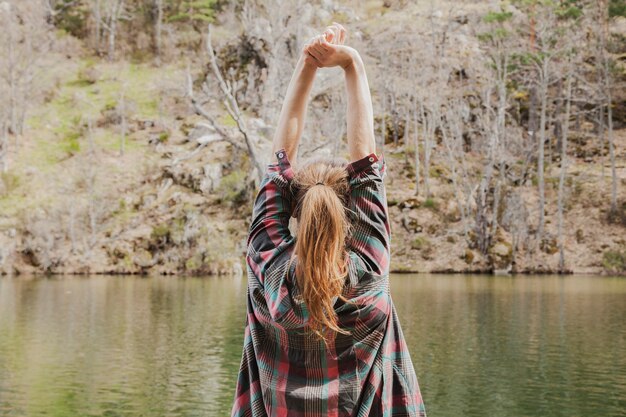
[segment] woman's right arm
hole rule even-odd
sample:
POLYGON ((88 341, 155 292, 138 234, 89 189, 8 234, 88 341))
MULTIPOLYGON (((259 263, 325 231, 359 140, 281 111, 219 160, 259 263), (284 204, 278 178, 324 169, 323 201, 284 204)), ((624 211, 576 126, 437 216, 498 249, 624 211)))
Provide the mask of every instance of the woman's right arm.
POLYGON ((382 275, 388 273, 390 257, 390 228, 385 189, 383 181, 386 170, 385 160, 380 161, 376 153, 373 119, 372 101, 364 65, 360 56, 356 50, 344 45, 332 45, 322 39, 320 43, 310 45, 307 49, 315 58, 320 67, 340 66, 344 69, 347 94, 347 122, 348 146, 352 162, 347 167, 349 176, 350 192, 349 207, 352 229, 347 246, 362 259, 364 267, 367 271, 382 275))
POLYGON ((349 48, 348 53, 350 57, 349 63, 344 67, 345 75, 345 82, 348 99, 347 102, 347 133, 349 152, 352 161, 357 161, 364 157, 376 152, 376 148, 374 132, 373 112, 371 96, 367 77, 364 64, 359 54, 356 50, 349 48))

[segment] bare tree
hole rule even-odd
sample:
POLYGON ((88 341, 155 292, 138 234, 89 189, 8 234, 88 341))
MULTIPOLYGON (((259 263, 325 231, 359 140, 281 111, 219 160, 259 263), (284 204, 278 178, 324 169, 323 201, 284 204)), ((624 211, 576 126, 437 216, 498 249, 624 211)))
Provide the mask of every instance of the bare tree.
POLYGON ((156 61, 157 65, 161 65, 162 53, 162 37, 163 17, 164 13, 163 6, 163 0, 154 0, 154 6, 156 10, 155 27, 155 37, 156 61))
POLYGON ((561 148, 561 167, 559 179, 558 194, 558 236, 559 258, 559 272, 565 272, 565 246, 563 233, 564 215, 564 195, 565 181, 569 164, 567 152, 570 117, 571 111, 573 70, 571 60, 567 66, 567 72, 565 98, 565 114, 563 114, 561 148))
MULTIPOLYGON (((264 172, 263 165, 260 160, 256 146, 246 125, 246 121, 235 96, 232 84, 226 82, 219 67, 213 48, 211 37, 211 25, 208 25, 206 40, 206 46, 209 59, 209 64, 214 78, 216 79, 219 90, 224 97, 223 103, 228 113, 236 123, 239 131, 244 139, 245 147, 255 169, 257 181, 261 179, 264 172)), ((203 107, 203 102, 198 99, 193 90, 193 84, 189 75, 188 90, 188 94, 195 112, 207 119, 220 135, 222 139, 238 147, 241 145, 229 138, 229 134, 222 129, 218 127, 213 118, 203 107)), ((209 74, 207 74, 207 78, 203 81, 202 88, 206 97, 210 97, 209 84, 209 74)))
POLYGON ((8 149, 8 122, 3 120, 0 124, 0 174, 6 172, 8 167, 7 159, 8 149))
MULTIPOLYGON (((610 211, 614 214, 617 210, 617 179, 615 155, 615 148, 613 135, 612 90, 614 88, 611 70, 611 65, 610 58, 607 52, 608 24, 609 19, 608 12, 608 0, 598 0, 595 12, 597 19, 595 24, 597 43, 597 55, 596 63, 599 75, 598 79, 599 89, 604 102, 600 107, 600 114, 601 126, 604 127, 604 124, 602 115, 606 115, 606 134, 609 147, 609 155, 611 167, 611 184, 610 211)), ((601 134, 601 139, 605 136, 601 134)), ((603 129, 600 130, 604 133, 603 129)))
POLYGON ((128 9, 128 5, 125 0, 91 0, 92 15, 95 22, 94 38, 95 47, 97 51, 101 51, 103 40, 106 34, 107 44, 107 57, 110 62, 115 59, 116 44, 119 30, 120 21, 126 20, 130 20, 132 16, 128 9))
POLYGON ((285 65, 286 62, 295 62, 299 53, 298 47, 303 44, 307 36, 313 33, 306 25, 312 16, 307 16, 304 12, 307 2, 303 0, 298 0, 287 2, 276 0, 244 0, 242 5, 241 20, 244 32, 249 36, 262 40, 267 50, 265 56, 267 66, 264 70, 264 82, 261 88, 261 94, 263 106, 259 109, 260 116, 265 120, 273 120, 277 119, 283 97, 281 92, 286 91, 286 86, 290 78, 291 65, 285 65))
POLYGON ((498 218, 501 189, 505 184, 506 171, 507 167, 504 156, 507 151, 506 116, 509 105, 507 86, 511 78, 510 62, 517 45, 511 30, 513 14, 507 11, 489 12, 484 19, 488 29, 478 36, 486 47, 485 54, 490 71, 487 86, 482 95, 483 113, 480 119, 482 133, 487 137, 486 151, 487 155, 483 168, 482 177, 477 192, 476 232, 479 248, 485 255, 498 229, 498 218), (489 218, 488 198, 492 187, 492 181, 496 181, 493 187, 493 204, 489 218), (495 96, 495 105, 491 106, 492 96, 495 96), (497 167, 499 175, 495 178, 494 171, 497 167))
POLYGON ((46 22, 44 4, 38 1, 23 2, 16 0, 5 0, 0 3, 0 23, 3 29, 0 34, 0 91, 6 91, 7 100, 2 102, 0 106, 8 106, 8 112, 9 130, 12 134, 19 135, 23 132, 24 124, 29 100, 33 98, 35 83, 34 83, 41 59, 49 49, 51 43, 50 28, 46 22))
POLYGON ((120 92, 120 96, 117 107, 117 112, 119 113, 120 119, 121 138, 120 143, 120 156, 124 156, 126 144, 127 126, 127 118, 126 99, 125 95, 126 87, 127 86, 123 85, 120 92))

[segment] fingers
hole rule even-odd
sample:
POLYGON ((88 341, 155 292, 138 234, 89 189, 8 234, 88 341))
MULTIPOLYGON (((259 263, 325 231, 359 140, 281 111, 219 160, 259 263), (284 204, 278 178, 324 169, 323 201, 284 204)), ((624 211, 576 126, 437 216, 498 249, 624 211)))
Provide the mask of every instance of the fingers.
MULTIPOLYGON (((341 44, 339 45, 344 44, 347 33, 347 31, 344 26, 334 21, 332 25, 327 27, 327 31, 331 31, 333 33, 332 42, 332 43, 337 44, 341 44)), ((330 39, 329 42, 331 42, 330 39)))
POLYGON ((306 49, 306 52, 313 56, 314 57, 319 61, 321 61, 325 51, 316 43, 312 43, 314 44, 310 44, 306 49))
POLYGON ((330 27, 327 27, 324 33, 324 36, 327 42, 332 43, 337 41, 338 40, 337 35, 333 27, 332 26, 328 26, 330 27))
POLYGON ((333 24, 327 27, 323 34, 325 38, 328 43, 337 44, 342 44, 345 40, 346 31, 344 27, 337 22, 333 22, 333 24))
POLYGON ((344 44, 347 35, 347 31, 344 26, 336 22, 333 22, 333 24, 336 28, 337 27, 338 32, 339 44, 344 44))
POLYGON ((308 52, 305 52, 305 61, 307 64, 311 64, 317 66, 315 67, 321 68, 322 66, 321 62, 314 56, 308 52))

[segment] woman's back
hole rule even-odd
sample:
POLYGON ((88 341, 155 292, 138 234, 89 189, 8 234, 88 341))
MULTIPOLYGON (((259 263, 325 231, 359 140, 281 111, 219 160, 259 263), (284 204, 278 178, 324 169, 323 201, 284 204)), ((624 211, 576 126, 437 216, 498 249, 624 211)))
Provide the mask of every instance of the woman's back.
POLYGON ((346 332, 336 332, 326 341, 311 333, 307 326, 310 318, 296 274, 298 259, 294 254, 296 240, 287 227, 296 202, 293 186, 294 173, 283 149, 275 153, 279 161, 269 166, 255 202, 248 244, 248 306, 243 355, 232 416, 425 416, 424 408, 417 380, 390 295, 388 274, 390 233, 383 179, 387 167, 373 154, 347 165, 349 192, 347 204, 351 228, 347 241, 347 275, 340 295, 334 298, 334 311, 338 327, 346 332))

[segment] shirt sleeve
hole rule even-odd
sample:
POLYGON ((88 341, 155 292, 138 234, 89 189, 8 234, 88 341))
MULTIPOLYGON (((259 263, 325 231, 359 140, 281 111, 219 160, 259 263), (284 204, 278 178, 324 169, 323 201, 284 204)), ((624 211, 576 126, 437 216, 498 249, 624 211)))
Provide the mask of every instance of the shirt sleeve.
POLYGON ((252 276, 249 275, 248 287, 255 316, 265 323, 270 323, 283 329, 303 328, 308 319, 308 314, 297 287, 291 278, 295 270, 295 264, 291 260, 295 245, 295 237, 291 235, 288 226, 295 200, 291 184, 294 175, 285 151, 276 151, 277 163, 268 165, 255 201, 248 240, 247 263, 252 276))
POLYGON ((248 260, 256 275, 262 283, 269 267, 283 252, 292 245, 294 239, 289 230, 289 221, 295 199, 291 190, 291 183, 294 174, 284 149, 275 153, 279 162, 268 165, 254 203, 252 218, 247 241, 248 260))
POLYGON ((362 261, 365 270, 371 273, 382 275, 389 273, 390 253, 390 229, 385 186, 383 180, 386 175, 386 163, 384 158, 380 159, 373 153, 348 165, 350 191, 349 202, 349 213, 351 224, 351 231, 348 241, 348 248, 356 254, 362 261))

